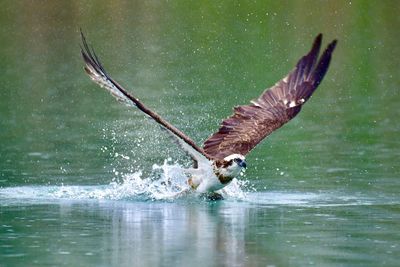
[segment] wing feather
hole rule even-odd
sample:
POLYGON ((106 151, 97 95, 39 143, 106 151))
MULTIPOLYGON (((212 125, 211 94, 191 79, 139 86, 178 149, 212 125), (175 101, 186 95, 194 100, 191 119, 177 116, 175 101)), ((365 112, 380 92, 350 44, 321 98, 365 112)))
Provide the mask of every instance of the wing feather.
POLYGON ((240 154, 245 155, 267 136, 274 131, 289 121, 298 114, 302 106, 311 96, 322 80, 328 69, 332 53, 336 45, 337 41, 335 40, 330 43, 318 61, 319 52, 321 47, 322 37, 320 33, 315 39, 312 47, 310 51, 298 61, 295 68, 285 77, 270 88, 264 91, 258 99, 251 101, 251 105, 238 106, 234 108, 234 114, 222 122, 220 129, 205 141, 203 147, 205 152, 212 157, 220 159, 232 154, 240 154))
POLYGON ((202 148, 196 145, 195 142, 178 129, 169 123, 160 116, 148 108, 138 99, 132 95, 108 75, 93 49, 89 48, 85 37, 81 30, 81 35, 83 46, 81 49, 81 53, 85 63, 84 69, 93 81, 108 91, 118 100, 130 106, 135 106, 154 120, 174 138, 174 139, 191 157, 196 165, 199 163, 204 162, 209 160, 208 155, 206 155, 202 148))

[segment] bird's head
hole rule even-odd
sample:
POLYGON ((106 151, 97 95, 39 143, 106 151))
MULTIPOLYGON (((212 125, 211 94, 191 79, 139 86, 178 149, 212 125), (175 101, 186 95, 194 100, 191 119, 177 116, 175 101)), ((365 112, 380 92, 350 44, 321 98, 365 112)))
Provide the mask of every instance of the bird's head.
POLYGON ((219 173, 224 176, 233 178, 239 175, 243 169, 247 167, 246 161, 244 156, 239 154, 231 154, 223 159, 216 162, 215 165, 219 173))

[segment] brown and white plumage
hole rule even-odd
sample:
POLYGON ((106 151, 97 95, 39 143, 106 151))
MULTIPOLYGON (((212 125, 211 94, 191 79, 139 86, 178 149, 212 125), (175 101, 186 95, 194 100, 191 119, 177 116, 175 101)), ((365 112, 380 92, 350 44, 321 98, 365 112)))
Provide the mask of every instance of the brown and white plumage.
POLYGON ((142 102, 131 94, 108 75, 94 51, 90 49, 83 34, 81 33, 83 46, 81 51, 85 64, 85 70, 92 80, 107 90, 120 101, 130 106, 136 107, 162 126, 187 153, 194 160, 194 167, 188 170, 190 178, 188 182, 191 187, 201 192, 215 191, 224 187, 246 167, 244 156, 268 135, 289 121, 298 114, 302 106, 311 96, 322 80, 329 66, 332 53, 336 45, 336 40, 330 43, 319 59, 319 54, 322 38, 321 33, 317 36, 309 53, 300 59, 295 68, 284 78, 269 89, 265 90, 258 99, 251 101, 252 105, 239 106, 234 108, 234 114, 223 121, 219 130, 205 141, 203 148, 199 147, 195 142, 182 132, 145 106, 142 102))
POLYGON ((328 68, 332 53, 336 44, 336 40, 329 44, 327 48, 319 60, 318 57, 321 45, 322 36, 320 33, 315 40, 312 49, 307 55, 300 59, 295 68, 284 78, 278 82, 272 87, 264 91, 258 99, 252 101, 252 105, 239 106, 234 108, 234 115, 223 121, 219 131, 206 140, 204 144, 204 151, 212 157, 221 159, 231 154, 235 153, 245 155, 267 136, 274 131, 289 121, 298 114, 302 106, 310 97, 322 80, 328 68))

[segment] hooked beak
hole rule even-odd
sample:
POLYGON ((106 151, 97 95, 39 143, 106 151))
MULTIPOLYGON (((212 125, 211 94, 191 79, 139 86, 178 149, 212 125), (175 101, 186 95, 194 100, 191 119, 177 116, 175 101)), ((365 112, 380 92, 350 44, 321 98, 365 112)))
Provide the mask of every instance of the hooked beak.
POLYGON ((240 162, 239 165, 240 167, 244 168, 248 167, 247 166, 246 160, 245 162, 244 160, 240 162))

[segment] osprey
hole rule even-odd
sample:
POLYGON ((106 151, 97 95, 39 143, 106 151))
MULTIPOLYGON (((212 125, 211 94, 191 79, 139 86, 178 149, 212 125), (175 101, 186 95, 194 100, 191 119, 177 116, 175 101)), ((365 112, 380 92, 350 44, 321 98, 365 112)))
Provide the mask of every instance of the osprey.
POLYGON ((320 58, 319 55, 322 38, 322 33, 316 37, 310 51, 300 59, 294 69, 285 77, 270 88, 265 90, 257 99, 251 101, 250 105, 238 106, 234 108, 234 114, 223 121, 218 131, 209 137, 201 147, 181 131, 172 125, 155 112, 151 110, 114 80, 106 71, 92 48, 90 49, 82 32, 81 33, 82 43, 81 52, 85 65, 84 69, 92 80, 107 90, 120 101, 128 105, 139 109, 164 128, 193 160, 193 167, 185 170, 188 175, 188 184, 194 190, 201 193, 213 193, 229 184, 233 178, 237 177, 246 166, 245 156, 259 143, 266 137, 296 116, 300 111, 302 106, 311 96, 321 82, 328 69, 332 54, 338 41, 333 40, 327 47, 320 58))

